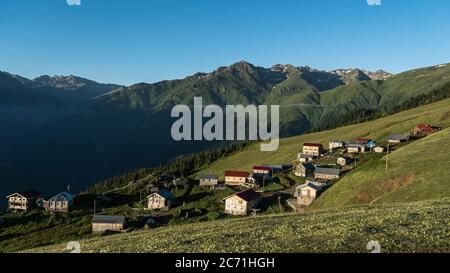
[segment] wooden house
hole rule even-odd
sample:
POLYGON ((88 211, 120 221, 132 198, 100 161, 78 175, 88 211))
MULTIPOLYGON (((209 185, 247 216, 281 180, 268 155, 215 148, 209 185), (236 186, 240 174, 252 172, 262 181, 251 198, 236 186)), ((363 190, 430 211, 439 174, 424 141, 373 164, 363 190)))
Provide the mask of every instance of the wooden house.
POLYGON ((361 145, 362 145, 371 150, 377 146, 376 140, 375 142, 374 140, 367 138, 355 138, 352 144, 361 145))
POLYGON ((254 166, 252 170, 253 172, 253 174, 259 174, 269 176, 273 175, 272 174, 272 168, 268 166, 254 166))
POLYGON ((227 185, 234 186, 238 186, 242 185, 246 183, 247 179, 250 175, 248 172, 238 171, 225 171, 224 175, 225 177, 225 184, 227 185))
POLYGON ((314 155, 304 154, 303 153, 299 153, 297 159, 300 163, 308 162, 312 162, 315 158, 315 156, 314 155))
POLYGON ((333 140, 329 142, 329 150, 334 151, 332 150, 343 148, 345 147, 345 143, 343 141, 333 140))
POLYGON ((127 222, 125 216, 121 216, 101 215, 94 215, 92 222, 92 231, 96 233, 100 232, 116 231, 116 232, 124 230, 127 222))
POLYGON ((300 163, 295 169, 294 173, 296 176, 303 177, 313 176, 314 174, 315 167, 314 164, 310 163, 300 163))
POLYGON ((320 156, 324 153, 324 149, 322 144, 316 143, 304 143, 302 153, 304 154, 316 156, 320 156))
POLYGON ((28 191, 15 193, 10 195, 6 197, 8 201, 8 206, 7 208, 9 212, 25 212, 29 211, 37 206, 36 202, 37 202, 38 199, 42 197, 42 193, 38 192, 39 191, 31 190, 33 191, 28 191))
POLYGON ((71 194, 67 192, 63 192, 54 196, 47 201, 45 201, 44 209, 45 207, 46 211, 48 211, 57 213, 59 212, 68 213, 70 208, 73 206, 74 196, 71 194))
POLYGON ((371 140, 372 139, 364 138, 355 138, 353 141, 354 144, 365 145, 367 145, 371 140))
POLYGON ((409 141, 409 137, 408 135, 398 134, 390 134, 388 138, 388 142, 391 144, 398 144, 403 143, 409 141))
POLYGON ((252 177, 256 179, 257 183, 259 181, 269 181, 272 179, 273 171, 272 173, 272 168, 267 166, 254 166, 252 170, 252 177))
POLYGON ((360 144, 351 144, 347 145, 347 152, 350 153, 365 153, 366 151, 366 145, 360 144))
POLYGON ((147 209, 150 210, 160 209, 161 210, 167 210, 171 208, 174 204, 176 200, 172 193, 166 190, 159 190, 161 191, 152 194, 147 197, 148 203, 147 209))
POLYGON ((340 169, 330 168, 316 167, 314 174, 315 179, 333 180, 338 179, 339 179, 341 174, 341 170, 340 169))
POLYGON ((199 185, 203 187, 204 186, 208 186, 210 187, 218 185, 218 176, 216 175, 200 175, 199 178, 199 185))
POLYGON ((347 157, 339 157, 337 160, 337 164, 341 166, 346 166, 352 163, 354 161, 351 158, 347 157))
POLYGON ((294 195, 297 199, 297 204, 301 206, 309 206, 320 194, 323 188, 313 183, 306 183, 304 184, 299 186, 295 189, 295 193, 294 195))
POLYGON ((237 193, 225 199, 225 213, 233 215, 247 215, 250 210, 256 208, 256 207, 261 199, 261 195, 253 190, 251 189, 245 191, 237 193))
POLYGON ((412 135, 415 136, 426 136, 439 132, 442 128, 434 126, 427 124, 420 124, 418 125, 412 129, 412 135))

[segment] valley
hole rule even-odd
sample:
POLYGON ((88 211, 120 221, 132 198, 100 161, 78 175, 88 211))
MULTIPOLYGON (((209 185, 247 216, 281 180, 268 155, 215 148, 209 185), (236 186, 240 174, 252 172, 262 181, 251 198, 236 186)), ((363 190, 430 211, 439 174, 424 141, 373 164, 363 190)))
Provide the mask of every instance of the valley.
POLYGON ((169 187, 179 203, 171 209, 151 212, 145 210, 147 201, 142 195, 150 185, 154 185, 158 180, 158 174, 129 174, 132 178, 126 186, 107 189, 107 184, 97 193, 87 192, 80 195, 73 211, 67 215, 36 211, 24 214, 11 214, 2 216, 4 228, 0 228, 1 251, 20 251, 28 249, 33 252, 65 252, 64 243, 73 240, 80 240, 85 252, 183 252, 194 247, 196 252, 224 251, 224 245, 247 252, 339 252, 343 251, 364 252, 367 238, 380 241, 385 252, 408 252, 449 251, 448 237, 446 233, 449 190, 447 175, 440 176, 449 160, 446 150, 450 137, 448 113, 450 108, 450 98, 369 122, 347 126, 331 130, 282 139, 279 151, 268 154, 260 151, 258 143, 251 144, 192 171, 184 186, 169 187), (198 178, 202 173, 217 174, 222 182, 225 170, 250 170, 255 165, 269 164, 276 165, 294 162, 302 145, 307 142, 316 141, 325 145, 332 139, 349 139, 363 137, 374 139, 381 145, 385 145, 387 137, 393 132, 406 133, 419 123, 431 123, 444 128, 441 132, 398 146, 390 152, 389 171, 385 170, 386 155, 361 154, 358 158, 358 167, 344 175, 322 194, 303 212, 294 214, 286 203, 287 198, 277 199, 306 181, 289 173, 275 176, 274 181, 266 184, 262 190, 264 200, 256 217, 229 216, 223 212, 224 199, 235 193, 237 189, 227 187, 220 191, 198 186, 198 178), (97 207, 97 213, 113 215, 125 215, 129 220, 129 225, 125 234, 104 237, 91 233, 92 204, 95 197, 108 196, 113 200, 97 207), (157 220, 157 224, 146 229, 142 219, 149 216, 157 220), (427 238, 418 239, 419 234, 431 226, 427 238), (236 238, 247 237, 245 243, 237 244, 236 238), (289 244, 295 238, 296 244, 289 244), (258 248, 251 248, 258 242, 258 248), (167 236, 176 232, 177 236, 167 236), (172 247, 164 248, 168 244, 172 247))
MULTIPOLYGON (((100 84, 75 76, 45 76, 32 80, 1 72, 0 91, 0 102, 8 102, 8 107, 2 106, 1 111, 9 120, 0 120, 2 128, 8 128, 7 133, 1 134, 0 147, 7 151, 14 140, 14 153, 3 153, 0 159, 2 163, 0 176, 21 189, 40 188, 46 191, 62 189, 71 184, 74 190, 80 191, 97 181, 134 169, 156 166, 178 156, 217 147, 220 143, 204 141, 186 144, 173 141, 170 136, 170 128, 175 119, 170 119, 170 109, 177 104, 192 105, 194 96, 202 96, 204 104, 230 105, 243 104, 280 104, 280 133, 283 138, 325 128, 333 128, 357 121, 361 112, 382 116, 403 102, 438 89, 449 83, 449 66, 441 65, 409 71, 395 75, 382 72, 375 73, 354 69, 323 71, 307 67, 297 67, 290 65, 276 65, 270 68, 259 67, 243 61, 226 67, 221 67, 211 73, 200 73, 178 80, 164 81, 152 84, 142 83, 126 87, 112 84, 100 84), (34 109, 48 113, 38 122, 34 121, 34 109), (26 112, 15 111, 12 107, 27 107, 26 112), (34 178, 27 182, 22 172, 34 178)), ((11 190, 1 189, 0 193, 4 195, 11 190)))

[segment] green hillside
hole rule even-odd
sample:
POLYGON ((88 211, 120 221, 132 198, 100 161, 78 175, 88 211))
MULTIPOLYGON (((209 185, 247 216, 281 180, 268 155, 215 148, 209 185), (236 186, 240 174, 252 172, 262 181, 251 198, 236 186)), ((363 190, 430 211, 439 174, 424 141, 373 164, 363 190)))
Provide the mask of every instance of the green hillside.
MULTIPOLYGON (((276 65, 270 68, 258 67, 244 61, 225 67, 221 67, 209 73, 198 73, 180 80, 170 80, 152 84, 141 83, 104 93, 118 86, 102 85, 76 77, 41 77, 30 82, 17 77, 14 86, 24 87, 21 81, 40 97, 46 94, 60 94, 72 107, 63 107, 67 112, 58 113, 44 123, 30 126, 28 121, 34 118, 33 114, 19 113, 25 122, 17 121, 5 116, 6 121, 1 123, 9 132, 8 138, 17 143, 17 149, 11 150, 11 156, 0 157, 3 176, 13 188, 0 190, 3 195, 19 189, 36 188, 46 192, 60 190, 70 183, 75 191, 82 190, 98 181, 136 169, 159 166, 178 156, 214 148, 225 143, 221 142, 175 142, 170 135, 171 127, 175 120, 169 114, 173 106, 181 103, 191 105, 195 96, 202 96, 204 104, 273 104, 280 105, 280 136, 287 137, 355 123, 368 112, 370 117, 385 115, 400 105, 406 106, 395 111, 430 103, 428 99, 421 100, 419 104, 411 105, 410 100, 416 101, 417 96, 441 89, 440 95, 434 101, 450 96, 450 66, 446 65, 413 70, 390 77, 386 76, 373 80, 367 75, 374 75, 357 69, 341 71, 322 71, 307 67, 297 67, 290 65, 276 65), (25 134, 18 130, 16 124, 29 130, 25 134), (33 183, 21 175, 33 176, 33 183), (105 94, 88 100, 84 100, 100 94, 105 94)), ((14 101, 22 101, 21 93, 7 89, 11 81, 2 81, 0 74, 0 109, 3 101, 9 105, 14 101)), ((292 153, 292 149, 286 151, 292 153)))
MULTIPOLYGON (((368 252, 366 249, 368 242, 374 240, 380 242, 381 252, 450 252, 450 236, 448 232, 448 212, 450 208, 449 199, 432 202, 421 202, 408 205, 372 206, 353 207, 347 210, 340 210, 318 211, 306 214, 291 214, 255 217, 217 221, 160 228, 154 230, 137 232, 106 237, 99 237, 80 241, 82 253, 115 252, 226 252, 234 253, 277 252, 285 253, 290 252, 368 252)), ((30 250, 30 252, 67 252, 66 245, 61 244, 48 247, 30 250)))
MULTIPOLYGON (((421 200, 438 197, 450 197, 447 167, 450 159, 450 154, 443 152, 450 142, 449 129, 432 136, 412 143, 391 153, 390 172, 386 176, 384 161, 369 162, 358 170, 345 176, 329 190, 318 199, 316 206, 322 208, 340 205, 376 202, 400 202, 421 200), (400 192, 396 189, 389 192, 385 190, 376 190, 378 183, 387 183, 392 180, 394 185, 397 179, 403 178, 411 180, 400 192), (357 198, 360 193, 365 194, 366 190, 371 198, 362 200, 357 198)), ((450 99, 441 101, 366 123, 348 126, 332 130, 284 139, 280 140, 280 147, 277 151, 269 153, 261 152, 259 145, 254 145, 243 151, 217 161, 199 172, 217 174, 222 177, 224 170, 251 170, 253 165, 264 164, 280 164, 289 163, 296 159, 297 154, 304 142, 318 142, 327 146, 329 141, 333 139, 351 140, 357 137, 368 137, 383 142, 392 133, 404 133, 420 123, 428 123, 444 127, 450 127, 450 99)))
POLYGON ((313 204, 313 208, 327 208, 359 203, 363 204, 384 203, 397 203, 417 201, 450 196, 450 167, 450 129, 447 129, 436 134, 402 147, 392 152, 389 157, 389 171, 385 170, 385 158, 367 165, 347 175, 327 191, 313 204))
MULTIPOLYGON (((222 198, 232 193, 227 191, 215 193, 209 192, 196 186, 176 193, 186 209, 192 209, 200 215, 187 219, 177 216, 177 207, 167 212, 170 220, 157 229, 145 232, 133 222, 130 229, 135 232, 106 238, 89 234, 90 213, 82 214, 77 218, 51 219, 43 226, 24 225, 17 228, 21 232, 33 231, 26 237, 17 237, 17 229, 4 229, 2 235, 5 239, 1 247, 6 251, 16 251, 61 242, 67 239, 84 240, 82 244, 83 251, 92 252, 166 252, 189 252, 195 247, 195 251, 292 252, 364 252, 368 239, 381 241, 384 251, 394 252, 417 251, 448 251, 448 210, 450 206, 450 196, 447 167, 450 155, 441 151, 448 150, 450 134, 450 98, 369 122, 343 127, 337 129, 294 137, 281 140, 280 149, 275 152, 265 153, 259 151, 259 144, 250 144, 200 170, 199 173, 210 173, 222 175, 225 170, 251 170, 253 165, 291 163, 304 142, 319 142, 325 145, 332 139, 350 140, 357 137, 368 137, 383 143, 390 133, 405 133, 419 123, 427 123, 448 128, 439 133, 401 146, 390 154, 390 170, 386 173, 382 155, 367 155, 356 170, 347 174, 318 198, 305 214, 286 214, 284 209, 277 211, 271 208, 278 205, 272 197, 268 202, 266 210, 262 210, 259 217, 230 219, 224 216, 222 198), (63 239, 42 242, 54 232, 65 234, 63 239), (429 237, 422 237, 425 232, 429 237), (81 233, 76 230, 81 227, 81 233)), ((130 215, 139 200, 139 189, 145 188, 145 178, 142 184, 136 184, 136 191, 124 193, 125 203, 105 209, 102 213, 130 215)), ((58 245, 31 251, 64 252, 66 247, 58 245)), ((272 183, 265 190, 270 193, 289 188, 272 183)))
POLYGON ((115 110, 120 109, 154 111, 166 110, 177 104, 183 104, 192 105, 194 96, 202 96, 204 104, 214 103, 219 105, 236 104, 276 104, 281 106, 281 126, 283 135, 290 135, 302 133, 326 121, 331 117, 344 114, 354 109, 375 109, 382 112, 386 112, 408 99, 415 96, 428 93, 450 82, 450 65, 442 65, 412 70, 391 77, 385 80, 373 80, 360 70, 356 69, 344 76, 340 76, 332 72, 320 71, 305 67, 295 67, 291 65, 277 65, 271 68, 258 67, 243 61, 227 67, 222 67, 210 73, 199 73, 181 80, 165 81, 153 84, 139 84, 124 88, 97 98, 92 101, 91 109, 104 109, 115 110), (303 124, 300 128, 297 123, 303 124))

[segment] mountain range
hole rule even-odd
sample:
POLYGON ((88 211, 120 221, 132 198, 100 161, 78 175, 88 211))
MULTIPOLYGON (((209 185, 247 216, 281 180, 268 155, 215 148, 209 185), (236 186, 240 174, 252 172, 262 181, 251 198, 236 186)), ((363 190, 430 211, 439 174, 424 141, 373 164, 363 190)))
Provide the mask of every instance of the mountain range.
POLYGON ((282 136, 302 134, 355 110, 369 109, 384 113, 415 96, 428 93, 450 82, 450 65, 441 65, 413 70, 395 75, 382 71, 371 72, 360 69, 340 69, 332 71, 323 71, 307 67, 298 67, 291 65, 275 65, 269 68, 258 67, 243 61, 225 67, 221 67, 210 73, 198 73, 183 79, 164 81, 152 84, 141 83, 125 87, 112 84, 103 84, 73 76, 44 76, 31 80, 15 75, 0 72, 0 124, 8 132, 0 136, 0 179, 11 182, 1 188, 0 194, 34 187, 44 191, 56 192, 64 189, 67 184, 72 184, 74 189, 82 189, 95 181, 136 168, 158 165, 180 155, 214 147, 220 143, 198 142, 187 143, 171 141, 170 128, 174 120, 170 116, 171 107, 178 104, 192 105, 194 96, 202 96, 204 104, 228 105, 243 104, 280 104, 280 128, 282 136))

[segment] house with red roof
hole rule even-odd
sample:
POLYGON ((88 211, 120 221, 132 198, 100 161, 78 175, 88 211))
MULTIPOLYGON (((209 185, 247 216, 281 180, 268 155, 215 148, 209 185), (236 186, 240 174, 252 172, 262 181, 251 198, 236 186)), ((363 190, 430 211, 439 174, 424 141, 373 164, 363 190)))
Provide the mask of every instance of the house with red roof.
POLYGON ((267 181, 272 179, 273 171, 273 170, 271 167, 267 166, 254 166, 253 169, 252 177, 258 182, 262 180, 263 181, 267 181))
POLYGON ((256 174, 263 174, 268 175, 272 173, 272 168, 268 166, 254 166, 253 169, 253 173, 256 174))
POLYGON ((225 213, 233 215, 248 215, 249 211, 255 208, 258 204, 262 197, 260 194, 251 189, 245 191, 237 193, 229 197, 225 198, 225 213))
POLYGON ((226 185, 235 186, 240 186, 245 184, 250 174, 249 172, 239 171, 225 171, 224 175, 225 177, 225 183, 226 185))
POLYGON ((427 124, 420 124, 413 128, 412 131, 412 135, 417 136, 426 136, 431 135, 440 131, 442 129, 439 127, 434 126, 427 124))
POLYGON ((316 143, 304 143, 303 146, 303 152, 301 153, 308 155, 319 156, 324 153, 324 148, 322 144, 316 143))
POLYGON ((371 140, 372 139, 364 138, 356 138, 353 140, 354 144, 365 145, 367 145, 371 140))
POLYGON ((37 203, 38 199, 42 197, 42 193, 39 192, 35 190, 31 190, 33 191, 27 191, 15 193, 10 195, 6 197, 8 200, 8 211, 13 212, 25 212, 29 211, 37 206, 37 203))

